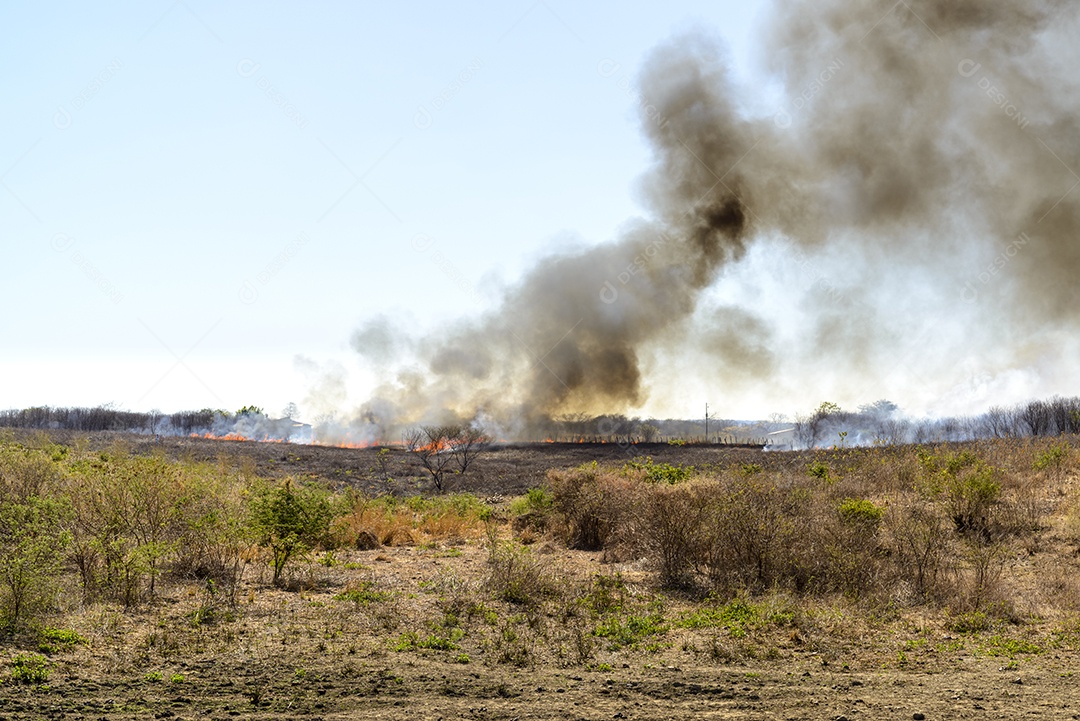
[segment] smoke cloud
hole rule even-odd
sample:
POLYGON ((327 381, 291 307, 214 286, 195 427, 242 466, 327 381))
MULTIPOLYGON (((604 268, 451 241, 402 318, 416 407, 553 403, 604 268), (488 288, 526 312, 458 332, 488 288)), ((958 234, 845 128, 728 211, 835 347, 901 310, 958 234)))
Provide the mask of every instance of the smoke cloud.
POLYGON ((354 347, 384 370, 383 382, 356 420, 375 438, 402 424, 478 417, 507 435, 523 436, 531 425, 551 415, 621 413, 649 402, 666 359, 692 358, 702 374, 743 384, 759 383, 771 374, 789 375, 803 386, 831 373, 822 393, 841 377, 858 389, 876 387, 869 379, 907 356, 915 377, 963 365, 974 351, 980 355, 973 374, 1036 366, 1076 331, 1080 261, 1080 90, 1076 78, 1076 10, 1065 0, 874 0, 777 1, 763 39, 765 65, 781 87, 781 106, 771 113, 749 111, 761 101, 731 81, 721 46, 704 31, 676 37, 653 51, 640 72, 641 126, 655 153, 641 185, 648 212, 611 242, 545 259, 507 291, 495 311, 429 338, 404 338, 387 323, 375 322, 355 334, 354 347), (750 263, 757 248, 774 254, 778 277, 792 272, 810 287, 797 299, 798 328, 793 330, 761 308, 732 306, 709 300, 728 272, 750 263))

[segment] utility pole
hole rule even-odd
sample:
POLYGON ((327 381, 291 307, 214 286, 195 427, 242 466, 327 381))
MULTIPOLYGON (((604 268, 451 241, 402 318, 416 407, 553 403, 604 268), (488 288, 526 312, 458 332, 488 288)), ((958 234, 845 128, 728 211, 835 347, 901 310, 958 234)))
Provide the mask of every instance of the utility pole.
POLYGON ((709 418, 708 409, 708 404, 706 401, 705 406, 705 443, 708 444, 709 435, 708 430, 708 422, 709 418))

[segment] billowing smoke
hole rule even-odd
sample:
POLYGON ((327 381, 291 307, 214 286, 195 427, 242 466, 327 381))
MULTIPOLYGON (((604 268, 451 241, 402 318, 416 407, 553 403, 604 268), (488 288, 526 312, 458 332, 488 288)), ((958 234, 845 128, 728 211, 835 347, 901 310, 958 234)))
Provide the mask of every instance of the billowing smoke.
POLYGON ((992 369, 1040 364, 1076 329, 1080 243, 1080 91, 1076 74, 1078 14, 1066 0, 832 0, 776 2, 764 44, 768 68, 781 85, 780 108, 759 113, 763 100, 730 81, 721 47, 704 32, 680 36, 655 49, 641 70, 642 129, 654 149, 654 163, 641 181, 650 217, 632 222, 614 242, 545 259, 508 290, 493 313, 431 338, 407 338, 378 321, 356 333, 355 348, 385 370, 405 356, 411 363, 389 374, 355 422, 375 438, 402 424, 480 417, 501 435, 520 435, 540 419, 556 415, 618 413, 644 405, 664 359, 705 358, 708 373, 750 384, 771 373, 789 373, 802 384, 825 365, 836 377, 865 379, 904 349, 924 373, 947 367, 974 346, 992 369), (787 346, 769 319, 751 308, 706 305, 708 293, 757 246, 785 250, 786 268, 822 267, 821 278, 798 302, 802 326, 787 346), (946 319, 936 331, 926 330, 930 316, 946 319))

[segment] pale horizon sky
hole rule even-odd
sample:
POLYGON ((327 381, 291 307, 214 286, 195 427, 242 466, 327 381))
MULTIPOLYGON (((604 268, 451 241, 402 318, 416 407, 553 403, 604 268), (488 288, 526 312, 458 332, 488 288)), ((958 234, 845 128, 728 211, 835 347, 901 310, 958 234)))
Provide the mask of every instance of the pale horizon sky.
POLYGON ((2 9, 6 110, 2 120, 0 226, 10 270, 3 286, 0 407, 115 405, 134 410, 261 405, 272 411, 304 399, 310 383, 295 359, 350 365, 349 337, 357 324, 384 313, 424 328, 482 308, 532 261, 564 243, 609 241, 623 222, 641 212, 634 199, 634 180, 646 169, 650 155, 637 130, 634 78, 646 53, 673 34, 703 25, 724 38, 739 68, 749 64, 758 2, 574 3, 561 2, 217 4, 181 2, 5 5, 2 9))

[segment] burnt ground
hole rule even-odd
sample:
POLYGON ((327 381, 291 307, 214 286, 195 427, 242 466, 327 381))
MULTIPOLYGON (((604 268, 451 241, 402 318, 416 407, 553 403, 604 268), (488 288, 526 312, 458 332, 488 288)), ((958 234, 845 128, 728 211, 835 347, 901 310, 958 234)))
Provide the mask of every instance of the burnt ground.
MULTIPOLYGON (((53 430, 47 433, 55 442, 70 445, 84 438, 91 448, 104 451, 118 442, 138 454, 163 453, 171 458, 207 462, 224 462, 236 466, 246 466, 260 475, 271 478, 291 477, 324 482, 336 486, 347 485, 369 493, 415 493, 433 489, 430 479, 420 462, 400 447, 389 446, 389 456, 380 463, 379 448, 342 448, 332 446, 209 439, 198 437, 169 436, 159 437, 126 433, 102 432, 86 433, 53 430)), ((746 463, 777 465, 798 462, 796 453, 763 453, 758 447, 682 445, 659 443, 618 444, 614 443, 501 443, 485 450, 463 476, 448 475, 446 485, 448 491, 466 491, 482 495, 515 495, 542 484, 549 469, 568 468, 595 461, 621 463, 648 456, 658 463, 685 464, 700 467, 746 463)), ((14 430, 15 439, 28 440, 40 431, 14 430)))

